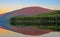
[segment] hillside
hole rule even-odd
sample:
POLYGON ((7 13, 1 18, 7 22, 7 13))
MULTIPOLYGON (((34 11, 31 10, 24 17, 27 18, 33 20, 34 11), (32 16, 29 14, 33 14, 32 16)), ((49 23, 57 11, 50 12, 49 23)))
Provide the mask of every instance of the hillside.
POLYGON ((57 11, 46 13, 37 14, 36 16, 45 17, 53 17, 60 16, 60 10, 57 10, 57 11))
POLYGON ((16 10, 6 13, 1 16, 0 17, 0 26, 5 26, 10 28, 11 27, 9 22, 10 18, 17 16, 34 16, 41 13, 53 12, 55 10, 52 10, 40 7, 32 6, 34 7, 27 7, 20 9, 16 10))
POLYGON ((60 13, 59 9, 58 11, 46 13, 42 13, 34 16, 21 16, 23 17, 19 16, 16 16, 11 18, 10 20, 10 24, 13 26, 32 26, 45 29, 50 29, 58 31, 60 31, 60 14, 58 13, 60 13), (17 19, 18 19, 18 20, 17 21, 17 19))
MULTIPOLYGON (((49 18, 50 16, 52 17, 52 16, 58 15, 59 16, 58 14, 60 13, 57 14, 54 14, 55 12, 53 12, 55 10, 45 9, 45 8, 41 8, 41 7, 27 7, 28 8, 18 9, 18 10, 14 10, 14 11, 9 12, 0 17, 0 26, 4 27, 6 29, 8 28, 8 30, 16 31, 16 32, 19 32, 19 30, 14 30, 14 29, 12 29, 14 25, 15 27, 20 28, 20 27, 24 27, 24 26, 32 26, 32 27, 43 28, 43 29, 47 29, 48 28, 48 30, 51 29, 51 28, 55 30, 57 29, 60 30, 59 27, 58 28, 54 26, 48 26, 48 24, 46 25, 47 22, 42 26, 42 24, 40 25, 40 23, 42 20, 39 19, 39 18, 36 19, 36 15, 38 17, 38 16, 44 17, 49 15, 49 18), (21 18, 20 20, 19 19, 17 20, 15 19, 15 17, 19 16, 19 18, 21 18), (14 18, 12 22, 14 23, 12 24, 10 20, 11 18, 14 18), (31 17, 33 17, 33 19, 30 19, 31 17), (17 24, 16 21, 18 21, 17 24), (24 20, 23 18, 25 18, 24 20), (36 21, 35 23, 34 21, 36 21), (23 25, 24 22, 24 25, 23 25), (32 26, 33 23, 33 26, 32 26), (51 16, 51 15, 53 15, 51 16), (27 17, 29 17, 27 18, 27 17), (25 22, 25 21, 27 21, 25 22), (31 22, 31 21, 33 21, 31 22), (13 25, 13 24, 15 24, 13 25), (18 20, 19 20, 19 21, 18 20), (38 20, 39 20, 39 21, 38 20), (14 22, 15 21, 15 22, 14 22), (20 21, 20 22, 19 21, 20 21), (38 21, 38 22, 37 22, 38 21), (49 28, 48 27, 49 27, 49 28)), ((46 20, 45 20, 46 21, 46 20)), ((50 24, 50 23, 49 23, 50 24)))
POLYGON ((4 17, 9 16, 18 16, 16 15, 23 16, 29 16, 38 14, 42 13, 53 12, 55 10, 52 10, 40 7, 33 6, 31 7, 26 7, 21 9, 15 10, 4 14, 3 13, 4 17))

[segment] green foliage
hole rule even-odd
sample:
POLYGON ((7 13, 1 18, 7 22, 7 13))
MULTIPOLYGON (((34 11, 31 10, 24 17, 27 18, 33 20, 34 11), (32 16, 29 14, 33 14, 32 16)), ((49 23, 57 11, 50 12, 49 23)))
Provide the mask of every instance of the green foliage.
POLYGON ((37 14, 39 15, 33 16, 16 16, 11 18, 10 20, 10 24, 13 26, 18 26, 16 27, 21 26, 34 26, 39 28, 48 29, 55 30, 56 31, 60 31, 60 10, 57 11, 48 13, 37 14), (59 27, 58 28, 58 26, 59 26, 59 27))

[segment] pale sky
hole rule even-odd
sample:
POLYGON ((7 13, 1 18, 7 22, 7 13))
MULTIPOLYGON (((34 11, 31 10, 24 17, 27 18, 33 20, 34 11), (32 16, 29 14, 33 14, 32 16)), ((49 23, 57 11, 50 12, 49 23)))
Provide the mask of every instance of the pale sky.
POLYGON ((6 13, 14 10, 20 9, 25 7, 34 6, 38 6, 50 9, 56 10, 60 10, 60 0, 0 0, 0 14, 6 13))

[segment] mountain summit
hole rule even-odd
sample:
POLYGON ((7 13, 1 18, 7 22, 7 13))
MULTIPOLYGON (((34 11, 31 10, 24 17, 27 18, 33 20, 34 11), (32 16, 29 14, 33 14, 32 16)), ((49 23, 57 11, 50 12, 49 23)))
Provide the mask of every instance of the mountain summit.
POLYGON ((14 13, 11 15, 20 15, 18 14, 23 15, 35 15, 41 13, 50 12, 54 11, 52 10, 40 7, 28 7, 20 9, 12 12, 14 13))
POLYGON ((55 10, 52 10, 40 7, 33 6, 31 7, 27 7, 20 9, 9 12, 5 14, 4 13, 4 17, 6 15, 14 16, 18 15, 25 16, 26 14, 26 16, 30 15, 34 15, 42 13, 51 12, 55 10))

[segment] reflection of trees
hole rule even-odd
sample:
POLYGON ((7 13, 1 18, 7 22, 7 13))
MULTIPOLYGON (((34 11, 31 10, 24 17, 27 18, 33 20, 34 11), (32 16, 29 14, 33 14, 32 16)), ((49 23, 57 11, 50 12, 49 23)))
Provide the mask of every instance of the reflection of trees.
POLYGON ((14 26, 38 26, 43 25, 50 26, 54 25, 52 26, 59 26, 60 24, 60 11, 59 10, 52 13, 49 14, 51 14, 54 16, 49 16, 49 15, 48 13, 48 16, 44 17, 40 16, 28 16, 30 17, 26 16, 25 17, 23 16, 16 16, 11 18, 10 20, 10 24, 14 26))
POLYGON ((59 25, 60 25, 60 17, 26 17, 14 16, 16 17, 12 17, 10 20, 10 24, 14 26, 21 26, 19 25, 24 26, 38 26, 43 25, 50 26, 54 25, 52 26, 59 25), (57 20, 56 21, 56 19, 57 19, 57 20))

